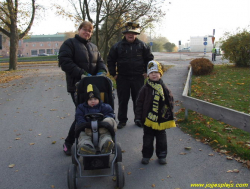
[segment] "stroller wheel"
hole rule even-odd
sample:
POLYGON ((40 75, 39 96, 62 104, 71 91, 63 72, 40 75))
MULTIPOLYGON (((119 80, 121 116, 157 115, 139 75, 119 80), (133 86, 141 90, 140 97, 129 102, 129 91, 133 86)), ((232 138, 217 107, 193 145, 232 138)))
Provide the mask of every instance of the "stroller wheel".
POLYGON ((76 158, 78 158, 78 156, 74 154, 77 154, 75 153, 76 151, 76 146, 74 143, 71 149, 72 157, 72 163, 76 165, 78 165, 77 160, 76 162, 76 158))
POLYGON ((117 162, 115 166, 116 176, 116 186, 118 189, 122 189, 124 187, 125 183, 124 168, 123 164, 121 163, 123 162, 117 162))
POLYGON ((122 162, 122 155, 121 144, 120 143, 116 143, 117 149, 117 157, 115 162, 122 162))
POLYGON ((77 189, 76 184, 76 173, 77 169, 76 165, 72 164, 69 166, 67 177, 68 184, 68 188, 71 189, 77 189))

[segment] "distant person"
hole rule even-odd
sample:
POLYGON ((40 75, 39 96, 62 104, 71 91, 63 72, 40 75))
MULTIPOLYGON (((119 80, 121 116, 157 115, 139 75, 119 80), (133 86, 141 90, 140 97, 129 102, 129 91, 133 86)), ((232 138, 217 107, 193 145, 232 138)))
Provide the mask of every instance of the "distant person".
POLYGON ((174 119, 174 111, 173 113, 174 105, 174 100, 171 92, 166 86, 161 79, 163 72, 161 64, 156 61, 150 61, 147 67, 147 71, 148 79, 146 83, 142 88, 139 93, 136 105, 135 118, 137 125, 143 126, 144 131, 143 140, 142 156, 143 156, 141 163, 144 164, 148 164, 154 152, 154 137, 156 137, 156 155, 158 158, 159 164, 166 164, 167 148, 167 140, 166 133, 165 129, 176 127, 174 119))
POLYGON ((216 61, 216 52, 217 52, 215 47, 213 47, 212 52, 212 61, 216 61))
MULTIPOLYGON (((98 50, 97 46, 90 42, 91 37, 93 32, 93 25, 89 22, 85 21, 80 24, 78 30, 78 34, 76 34, 74 38, 70 38, 65 41, 60 48, 58 57, 61 68, 66 74, 67 90, 71 95, 73 101, 76 106, 74 95, 76 89, 75 84, 82 78, 80 77, 95 75, 102 75, 107 73, 107 69, 104 63, 98 50)), ((66 155, 71 155, 71 147, 75 140, 75 120, 71 126, 67 137, 63 146, 63 150, 66 155)))
MULTIPOLYGON (((76 111, 75 118, 76 116, 76 128, 79 129, 82 124, 84 124, 88 123, 88 119, 87 121, 84 116, 87 114, 96 113, 101 113, 103 114, 105 119, 104 118, 103 122, 108 122, 114 129, 114 131, 116 131, 117 125, 115 119, 114 121, 115 116, 114 111, 110 105, 106 103, 103 103, 100 99, 100 93, 98 89, 95 85, 89 84, 86 89, 86 90, 85 96, 86 102, 83 103, 78 105, 76 111)), ((90 128, 85 128, 85 133, 83 130, 80 134, 78 142, 78 152, 81 154, 96 154, 96 149, 92 141, 92 132, 90 128)), ((98 146, 102 154, 106 153, 110 153, 114 146, 114 141, 113 143, 112 137, 109 131, 105 128, 99 128, 99 139, 98 146)))
POLYGON ((155 59, 148 45, 136 38, 138 34, 140 34, 139 28, 139 24, 133 22, 129 22, 125 24, 125 30, 123 31, 124 37, 121 41, 117 43, 111 48, 108 56, 107 61, 109 72, 116 80, 119 107, 118 110, 118 121, 119 119, 118 130, 125 126, 128 119, 127 115, 129 98, 131 93, 133 104, 133 109, 135 110, 136 99, 139 92, 144 83, 144 76, 146 76, 146 68, 149 61, 155 59))

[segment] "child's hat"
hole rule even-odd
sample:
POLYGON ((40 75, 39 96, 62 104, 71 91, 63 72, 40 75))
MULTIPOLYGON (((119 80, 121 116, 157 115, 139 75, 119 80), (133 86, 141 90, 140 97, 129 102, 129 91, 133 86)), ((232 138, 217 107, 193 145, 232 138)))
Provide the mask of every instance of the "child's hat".
POLYGON ((159 72, 162 77, 163 73, 162 67, 160 63, 154 60, 151 61, 150 60, 147 66, 147 75, 148 75, 152 72, 159 72))
POLYGON ((94 85, 93 84, 89 84, 87 87, 86 99, 85 97, 86 101, 90 99, 91 98, 96 98, 100 100, 100 92, 98 88, 94 85))

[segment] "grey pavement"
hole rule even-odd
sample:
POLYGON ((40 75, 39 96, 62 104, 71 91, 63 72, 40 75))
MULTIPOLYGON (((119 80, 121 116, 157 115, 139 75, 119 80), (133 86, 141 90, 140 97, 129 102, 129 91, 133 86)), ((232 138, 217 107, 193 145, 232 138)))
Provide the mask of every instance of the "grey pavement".
MULTIPOLYGON (((56 66, 40 66, 22 74, 23 78, 4 84, 0 84, 0 131, 1 135, 0 140, 0 189, 47 189, 54 188, 67 189, 67 171, 68 167, 71 163, 71 157, 65 156, 62 151, 62 147, 69 128, 74 118, 74 107, 70 95, 67 94, 65 85, 66 85, 64 73, 56 66), (9 168, 10 164, 15 164, 13 168, 9 168)), ((135 126, 133 122, 134 118, 132 108, 132 103, 130 99, 128 112, 129 120, 127 126, 117 131, 117 139, 121 144, 123 152, 123 162, 125 169, 125 189, 146 189, 150 188, 167 189, 186 189, 191 188, 191 184, 224 183, 242 184, 249 183, 249 178, 250 174, 249 170, 234 160, 227 160, 226 156, 216 153, 207 145, 198 142, 187 134, 183 133, 178 127, 167 130, 168 150, 167 165, 159 165, 155 153, 148 165, 142 165, 140 162, 142 157, 141 153, 143 132, 142 128, 135 126), (239 169, 239 173, 227 173, 227 170, 239 169), (192 147, 188 152, 185 147, 192 147), (208 155, 213 153, 213 157, 208 155)), ((188 64, 193 57, 183 54, 181 58, 177 55, 172 56, 161 53, 154 53, 157 61, 174 66, 163 75, 164 81, 173 93, 176 103, 175 111, 179 110, 179 105, 182 100, 181 96, 186 78, 188 64)), ((101 178, 86 178, 78 179, 78 188, 82 189, 86 188, 97 189, 115 188, 115 183, 110 176, 101 178)), ((117 113, 117 96, 115 102, 115 110, 117 113)), ((92 171, 85 174, 92 174, 99 171, 92 171)))

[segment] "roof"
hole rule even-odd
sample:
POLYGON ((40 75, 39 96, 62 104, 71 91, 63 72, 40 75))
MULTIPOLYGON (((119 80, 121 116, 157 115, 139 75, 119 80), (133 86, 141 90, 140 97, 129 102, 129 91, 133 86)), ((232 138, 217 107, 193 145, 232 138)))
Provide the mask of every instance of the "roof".
POLYGON ((26 36, 29 37, 23 40, 25 42, 42 42, 57 41, 64 41, 66 36, 65 34, 56 34, 52 35, 36 35, 26 36))

